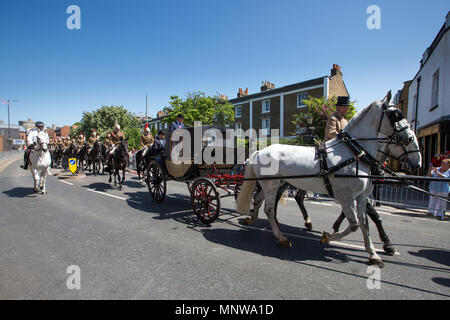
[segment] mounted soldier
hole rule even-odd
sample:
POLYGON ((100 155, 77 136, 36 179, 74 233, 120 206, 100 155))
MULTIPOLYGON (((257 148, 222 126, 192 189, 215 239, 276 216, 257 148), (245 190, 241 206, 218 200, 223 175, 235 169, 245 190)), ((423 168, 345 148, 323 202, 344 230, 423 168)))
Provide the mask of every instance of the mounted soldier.
POLYGON ((112 148, 108 153, 107 158, 108 164, 116 148, 121 141, 124 140, 124 135, 122 131, 120 130, 120 126, 117 122, 114 129, 111 133, 111 140, 112 148))
POLYGON ((88 143, 89 148, 87 154, 89 156, 92 149, 95 143, 99 138, 97 131, 96 133, 96 128, 93 128, 89 138, 88 143))
POLYGON ((111 133, 108 132, 106 137, 104 141, 104 144, 107 149, 111 148, 112 146, 111 133))
POLYGON ((77 141, 80 146, 83 146, 86 140, 82 132, 81 132, 77 141))
POLYGON ((34 149, 37 142, 37 136, 39 135, 44 138, 45 143, 49 144, 49 138, 47 133, 45 130, 45 126, 43 122, 41 121, 37 121, 34 128, 29 131, 26 142, 28 147, 24 154, 24 165, 20 167, 26 170, 28 169, 30 153, 34 149))
POLYGON ((152 134, 150 133, 150 129, 147 124, 145 129, 141 136, 141 146, 144 150, 142 155, 144 158, 148 150, 152 147, 154 143, 154 139, 152 134))

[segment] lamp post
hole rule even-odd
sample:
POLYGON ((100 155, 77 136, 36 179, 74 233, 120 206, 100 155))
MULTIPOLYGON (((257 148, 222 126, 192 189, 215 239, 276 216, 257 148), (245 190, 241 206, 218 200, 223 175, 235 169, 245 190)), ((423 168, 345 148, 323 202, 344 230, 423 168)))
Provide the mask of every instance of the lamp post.
MULTIPOLYGON (((17 102, 20 100, 8 99, 6 102, 7 106, 8 118, 8 151, 11 150, 11 141, 10 124, 10 103, 13 102, 17 102)), ((6 103, 4 101, 0 100, 2 103, 6 103)))
POLYGON ((308 125, 307 130, 307 134, 309 143, 313 143, 312 142, 310 131, 310 128, 312 124, 313 120, 314 119, 310 116, 312 115, 308 115, 306 118, 307 123, 308 125))

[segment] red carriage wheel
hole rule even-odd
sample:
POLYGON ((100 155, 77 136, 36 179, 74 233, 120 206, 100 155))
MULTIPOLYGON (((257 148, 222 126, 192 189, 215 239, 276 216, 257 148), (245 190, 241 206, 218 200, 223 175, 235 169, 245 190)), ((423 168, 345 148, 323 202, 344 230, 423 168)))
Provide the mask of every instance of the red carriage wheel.
POLYGON ((148 167, 147 174, 146 182, 149 190, 150 195, 155 202, 160 203, 164 201, 166 194, 166 181, 164 172, 161 166, 157 161, 153 160, 150 163, 148 167))
POLYGON ((190 190, 191 192, 191 200, 192 206, 194 213, 201 222, 208 224, 214 222, 218 217, 220 213, 220 196, 213 182, 207 179, 199 179, 193 183, 190 190))

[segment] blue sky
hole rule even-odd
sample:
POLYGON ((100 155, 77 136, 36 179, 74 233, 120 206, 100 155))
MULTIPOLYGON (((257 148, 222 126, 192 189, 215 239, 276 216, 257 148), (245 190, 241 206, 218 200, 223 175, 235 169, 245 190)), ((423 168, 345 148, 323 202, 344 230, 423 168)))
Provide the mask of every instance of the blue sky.
MULTIPOLYGON (((396 90, 401 89, 403 82, 413 78, 418 69, 422 53, 431 43, 444 22, 449 6, 448 0, 412 1, 397 0, 381 1, 370 0, 320 1, 281 0, 277 1, 253 0, 126 1, 122 0, 1 0, 0 5, 0 99, 19 99, 11 108, 11 122, 15 124, 20 120, 30 118, 61 126, 80 120, 83 111, 91 111, 102 105, 123 105, 132 112, 145 112, 145 95, 149 93, 149 115, 155 116, 157 111, 167 104, 171 95, 185 96, 187 92, 200 90, 210 95, 220 92, 234 99, 239 88, 249 88, 250 93, 258 92, 262 80, 273 82, 278 87, 313 78, 328 75, 333 63, 341 65, 345 81, 352 98, 357 100, 359 109, 384 96, 389 89, 396 90), (67 6, 75 4, 81 8, 81 30, 68 30, 66 26, 67 6), (381 30, 370 30, 366 27, 367 7, 374 4, 381 8, 381 30)), ((7 121, 6 107, 0 104, 0 120, 7 121)))

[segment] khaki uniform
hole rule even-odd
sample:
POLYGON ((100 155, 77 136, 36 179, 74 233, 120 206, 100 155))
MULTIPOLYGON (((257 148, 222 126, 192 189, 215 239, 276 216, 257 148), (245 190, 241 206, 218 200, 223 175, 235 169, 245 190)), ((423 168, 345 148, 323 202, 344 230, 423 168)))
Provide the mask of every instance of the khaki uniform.
POLYGON ((92 147, 98 139, 99 137, 97 133, 96 132, 92 132, 88 141, 88 144, 92 147))
POLYGON ((339 132, 345 128, 348 123, 348 122, 345 117, 344 117, 340 114, 338 112, 334 112, 328 119, 325 130, 325 135, 324 142, 326 142, 333 139, 337 136, 339 132))
POLYGON ((148 148, 152 146, 154 142, 154 139, 151 133, 148 133, 148 135, 142 134, 141 139, 141 146, 145 148, 148 148))
POLYGON ((104 143, 105 147, 109 148, 110 147, 113 145, 111 139, 111 138, 106 137, 104 141, 104 143))
POLYGON ((117 144, 124 139, 124 135, 122 131, 120 129, 117 133, 113 132, 111 134, 111 140, 113 145, 115 145, 117 144))

